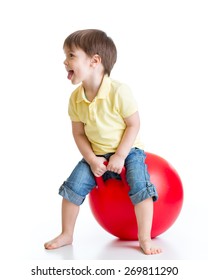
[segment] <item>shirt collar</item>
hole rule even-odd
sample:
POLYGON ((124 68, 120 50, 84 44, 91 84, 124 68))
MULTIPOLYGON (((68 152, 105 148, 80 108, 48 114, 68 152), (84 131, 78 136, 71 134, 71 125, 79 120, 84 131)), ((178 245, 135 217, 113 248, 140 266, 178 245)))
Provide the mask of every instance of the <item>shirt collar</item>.
MULTIPOLYGON (((110 90, 111 81, 110 77, 106 74, 103 78, 100 88, 99 87, 98 93, 96 97, 98 99, 106 99, 108 94, 110 90)), ((81 84, 79 88, 78 87, 79 94, 78 92, 77 103, 84 101, 88 103, 90 103, 90 101, 88 101, 85 95, 83 86, 81 84)))

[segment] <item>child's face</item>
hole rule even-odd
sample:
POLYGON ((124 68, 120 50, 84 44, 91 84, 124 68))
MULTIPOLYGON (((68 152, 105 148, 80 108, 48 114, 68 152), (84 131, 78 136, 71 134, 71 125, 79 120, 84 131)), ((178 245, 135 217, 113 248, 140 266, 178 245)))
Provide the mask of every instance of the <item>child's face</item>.
POLYGON ((72 84, 77 84, 83 82, 88 79, 91 68, 91 57, 88 56, 82 49, 78 48, 69 49, 68 47, 64 47, 64 51, 66 56, 66 60, 65 58, 64 63, 67 73, 68 71, 68 79, 71 80, 72 84))

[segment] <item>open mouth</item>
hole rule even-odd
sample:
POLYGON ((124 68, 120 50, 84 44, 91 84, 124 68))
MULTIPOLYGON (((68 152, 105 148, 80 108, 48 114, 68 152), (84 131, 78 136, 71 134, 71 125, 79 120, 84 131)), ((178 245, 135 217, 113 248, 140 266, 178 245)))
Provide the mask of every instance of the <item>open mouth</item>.
POLYGON ((67 79, 68 78, 70 80, 71 80, 74 73, 74 71, 73 70, 69 70, 68 73, 67 79))

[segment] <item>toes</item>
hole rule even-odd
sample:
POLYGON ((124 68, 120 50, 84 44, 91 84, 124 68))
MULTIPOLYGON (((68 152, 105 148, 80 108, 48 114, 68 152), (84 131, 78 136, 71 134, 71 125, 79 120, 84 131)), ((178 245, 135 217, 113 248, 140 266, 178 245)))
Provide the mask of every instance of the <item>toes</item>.
POLYGON ((49 249, 48 250, 57 248, 57 244, 56 243, 52 243, 50 242, 45 244, 44 245, 45 249, 49 249))
POLYGON ((162 252, 163 251, 159 248, 151 248, 151 254, 158 254, 162 252))
POLYGON ((159 248, 157 248, 146 246, 144 246, 140 245, 141 248, 146 255, 150 255, 157 254, 161 253, 163 251, 159 248))
POLYGON ((45 243, 44 246, 45 249, 47 249, 49 245, 48 243, 45 243))

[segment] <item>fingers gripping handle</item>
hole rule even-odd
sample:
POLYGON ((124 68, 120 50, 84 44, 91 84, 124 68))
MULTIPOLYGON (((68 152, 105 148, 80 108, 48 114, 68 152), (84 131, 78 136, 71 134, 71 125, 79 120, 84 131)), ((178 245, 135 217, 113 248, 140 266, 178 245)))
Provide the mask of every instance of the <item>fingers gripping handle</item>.
MULTIPOLYGON (((95 179, 98 187, 100 188, 104 188, 105 184, 102 176, 98 177, 95 176, 95 179)), ((121 179, 124 185, 128 185, 126 179, 126 168, 123 166, 122 170, 120 174, 121 179)), ((107 167, 108 163, 107 161, 106 161, 104 163, 107 167)))

